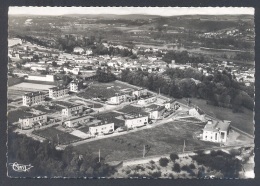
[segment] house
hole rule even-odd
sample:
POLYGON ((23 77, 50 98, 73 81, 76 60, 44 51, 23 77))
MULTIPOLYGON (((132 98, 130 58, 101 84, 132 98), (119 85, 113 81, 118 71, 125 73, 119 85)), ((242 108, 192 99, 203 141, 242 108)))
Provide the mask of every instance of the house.
POLYGON ((90 55, 94 53, 93 52, 92 49, 87 49, 86 51, 86 55, 90 55))
POLYGON ((49 88, 49 97, 55 99, 61 97, 62 97, 68 94, 69 90, 68 91, 67 87, 63 86, 57 86, 59 87, 55 87, 49 88))
POLYGON ((154 95, 153 97, 146 98, 142 98, 139 100, 137 102, 138 105, 143 105, 155 102, 157 99, 154 95))
POLYGON ((70 116, 82 113, 83 111, 83 105, 79 104, 77 105, 73 105, 65 107, 67 108, 62 109, 62 115, 65 116, 70 116))
POLYGON ((76 92, 80 91, 83 87, 83 81, 79 79, 75 79, 71 81, 70 84, 70 91, 72 92, 76 92))
POLYGON ((33 92, 27 93, 23 95, 23 105, 26 106, 30 106, 34 104, 37 104, 44 101, 45 97, 44 98, 44 93, 39 91, 35 92, 33 92))
POLYGON ((85 52, 83 48, 79 47, 75 47, 73 50, 74 54, 75 53, 83 54, 85 52))
POLYGON ((219 143, 224 143, 227 141, 227 137, 229 133, 230 125, 230 121, 225 121, 227 120, 221 121, 215 121, 209 120, 205 126, 203 130, 202 139, 202 140, 214 142, 219 143))
POLYGON ((75 75, 78 75, 80 71, 80 68, 66 68, 66 66, 63 70, 65 71, 63 72, 70 73, 71 73, 75 75))
POLYGON ((149 112, 148 110, 149 114, 149 118, 152 119, 161 119, 163 115, 163 113, 164 113, 166 109, 165 106, 154 105, 152 105, 148 107, 149 109, 149 107, 152 108, 149 112), (155 108, 153 107, 155 106, 155 108))
POLYGON ((44 114, 36 115, 29 116, 25 116, 21 118, 19 118, 19 122, 21 125, 22 130, 24 128, 32 128, 35 124, 39 124, 42 125, 42 124, 47 122, 47 116, 44 112, 44 114))
POLYGON ((164 105, 167 110, 169 110, 173 109, 175 104, 174 105, 175 101, 176 100, 172 100, 165 102, 164 105))
POLYGON ((140 90, 136 90, 132 92, 132 96, 140 97, 141 96, 146 96, 148 93, 147 89, 138 89, 140 90))
POLYGON ((94 118, 91 116, 86 115, 84 116, 70 118, 65 121, 64 122, 64 123, 66 126, 71 128, 72 127, 76 127, 80 125, 81 124, 83 124, 90 121, 90 120, 94 118))
POLYGON ((89 129, 90 134, 94 136, 105 134, 113 133, 114 131, 114 123, 97 123, 97 124, 90 126, 89 129))
POLYGON ((127 95, 125 94, 120 94, 118 93, 117 95, 110 98, 109 97, 108 103, 113 104, 119 104, 126 101, 127 97, 127 95))
POLYGON ((125 121, 125 126, 128 128, 134 128, 146 125, 148 122, 148 116, 144 116, 139 114, 140 115, 125 115, 123 116, 125 121))
POLYGON ((193 108, 188 111, 188 114, 202 121, 202 122, 206 121, 205 116, 205 114, 200 108, 196 107, 197 108, 193 108))

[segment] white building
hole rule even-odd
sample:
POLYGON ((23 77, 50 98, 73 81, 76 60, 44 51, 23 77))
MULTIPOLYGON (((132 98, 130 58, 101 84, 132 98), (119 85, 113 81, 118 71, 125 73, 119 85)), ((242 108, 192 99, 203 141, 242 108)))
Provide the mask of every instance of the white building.
POLYGON ((83 81, 78 79, 75 79, 71 81, 70 84, 70 91, 73 92, 78 92, 82 89, 83 85, 83 81))
POLYGON ((122 95, 118 94, 117 95, 110 98, 109 97, 108 103, 113 104, 119 104, 126 101, 127 97, 127 95, 123 94, 122 95))
POLYGON ((202 122, 206 121, 205 117, 205 113, 200 109, 197 107, 198 108, 193 108, 188 111, 189 115, 190 115, 202 121, 202 122))
POLYGON ((71 73, 75 75, 78 75, 80 71, 80 68, 72 68, 72 69, 64 67, 66 68, 62 69, 67 73, 71 73))
POLYGON ((68 120, 64 121, 64 124, 68 127, 76 127, 80 125, 81 123, 81 125, 86 123, 90 121, 93 117, 91 116, 86 115, 84 116, 69 118, 68 120))
POLYGON ((62 110, 62 116, 68 116, 66 117, 82 113, 83 111, 83 105, 79 104, 80 105, 75 105, 69 106, 63 109, 62 110))
POLYGON ((73 52, 77 53, 82 54, 85 52, 83 48, 79 47, 75 47, 73 50, 73 52))
POLYGON ((137 101, 137 104, 140 105, 144 105, 155 102, 157 99, 156 97, 148 97, 150 98, 141 99, 137 101))
POLYGON ((227 137, 229 132, 230 125, 230 121, 225 121, 227 120, 221 121, 215 121, 209 120, 207 124, 205 126, 203 130, 202 139, 206 141, 208 141, 220 143, 225 143, 227 141, 227 137))
POLYGON ((42 81, 50 82, 54 82, 55 80, 55 75, 28 75, 27 80, 42 81))
POLYGON ((26 106, 30 106, 34 104, 37 104, 44 101, 44 93, 39 91, 35 92, 33 92, 27 93, 23 95, 23 105, 26 106))
POLYGON ((163 114, 165 111, 165 107, 163 106, 158 106, 158 107, 149 111, 149 118, 152 119, 161 119, 163 115, 163 114))
POLYGON ((175 104, 175 100, 172 100, 165 102, 164 105, 167 110, 169 110, 173 109, 175 104))
POLYGON ((146 125, 148 122, 148 116, 143 116, 139 115, 137 116, 125 116, 125 126, 128 128, 134 128, 146 125))
POLYGON ((87 49, 86 51, 86 55, 92 55, 93 53, 92 49, 87 49))
POLYGON ((147 89, 138 89, 140 90, 136 90, 132 92, 132 96, 137 96, 138 97, 143 96, 148 94, 148 93, 147 89))
POLYGON ((36 115, 28 116, 21 118, 19 118, 19 122, 21 125, 22 130, 24 128, 31 128, 36 124, 42 125, 43 124, 47 122, 47 115, 45 114, 39 114, 41 115, 36 115))
POLYGON ((114 131, 114 123, 106 123, 108 124, 104 123, 106 124, 99 124, 93 125, 89 127, 89 131, 91 135, 101 135, 111 133, 115 132, 114 131))
POLYGON ((69 90, 64 86, 57 86, 59 87, 55 87, 49 88, 49 97, 54 99, 65 96, 66 95, 68 95, 69 90))

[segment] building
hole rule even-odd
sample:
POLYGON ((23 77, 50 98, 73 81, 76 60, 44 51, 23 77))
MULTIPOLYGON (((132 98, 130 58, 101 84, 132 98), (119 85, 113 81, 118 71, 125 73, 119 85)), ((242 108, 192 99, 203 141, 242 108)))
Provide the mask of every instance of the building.
POLYGON ((73 50, 74 54, 75 53, 83 54, 85 52, 83 48, 79 47, 75 47, 73 50))
POLYGON ((165 102, 164 105, 167 110, 169 110, 173 109, 175 104, 175 100, 172 100, 165 102))
POLYGON ((62 116, 66 116, 66 117, 78 114, 83 113, 83 105, 79 104, 80 105, 75 105, 69 106, 63 109, 62 110, 62 116))
POLYGON ((27 93, 23 95, 23 105, 26 106, 30 106, 34 104, 37 104, 44 101, 45 97, 43 92, 37 91, 38 92, 33 92, 27 93))
POLYGON ((37 124, 42 125, 42 124, 47 122, 47 115, 45 114, 40 114, 41 115, 24 116, 26 117, 19 118, 19 122, 21 125, 21 127, 22 129, 27 128, 31 128, 35 125, 37 124))
POLYGON ((132 92, 132 96, 140 97, 141 96, 146 96, 148 93, 147 89, 138 89, 140 90, 136 90, 132 92))
POLYGON ((148 98, 142 98, 139 100, 137 102, 138 105, 144 105, 155 102, 157 99, 156 97, 150 97, 148 98))
POLYGON ((78 79, 75 79, 71 81, 70 84, 70 91, 73 92, 79 92, 83 87, 83 81, 78 79))
POLYGON ((110 98, 109 97, 108 103, 113 104, 119 104, 126 101, 127 97, 127 95, 123 94, 117 94, 117 95, 110 98))
POLYGON ((206 121, 205 117, 205 113, 200 109, 197 107, 195 108, 193 108, 188 111, 188 114, 202 121, 202 122, 206 121))
POLYGON ((98 135, 102 135, 112 133, 114 132, 114 123, 103 123, 105 124, 100 123, 98 124, 96 124, 89 127, 89 131, 91 135, 95 136, 98 135))
POLYGON ((90 121, 90 120, 94 118, 91 116, 86 115, 84 116, 70 118, 65 121, 64 120, 64 124, 68 127, 76 127, 80 125, 81 124, 83 124, 90 121))
POLYGON ((49 97, 54 99, 65 96, 66 95, 68 95, 69 90, 64 86, 57 86, 59 87, 55 87, 49 88, 49 97))
POLYGON ((203 130, 202 139, 206 141, 209 141, 219 143, 224 143, 227 141, 227 137, 229 133, 230 125, 230 121, 225 121, 227 120, 221 121, 215 121, 209 120, 205 126, 203 130))
POLYGON ((163 115, 163 113, 164 113, 166 109, 165 110, 165 106, 160 106, 158 105, 157 107, 149 111, 149 118, 152 119, 161 119, 163 115))
POLYGON ((55 80, 55 75, 28 75, 27 80, 40 81, 50 82, 54 82, 55 80))
POLYGON ((128 128, 134 128, 146 125, 148 122, 148 116, 136 115, 126 115, 124 116, 125 122, 125 126, 128 128))

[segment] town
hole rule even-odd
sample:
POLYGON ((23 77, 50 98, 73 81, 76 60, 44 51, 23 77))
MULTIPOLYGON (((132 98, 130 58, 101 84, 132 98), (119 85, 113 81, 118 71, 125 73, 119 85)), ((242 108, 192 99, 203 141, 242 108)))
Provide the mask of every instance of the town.
MULTIPOLYGON (((60 40, 74 41, 74 46, 66 46, 54 47, 57 41, 46 38, 16 35, 8 39, 8 129, 18 135, 26 136, 41 143, 47 142, 52 143, 57 151, 66 151, 69 147, 83 155, 90 150, 100 158, 105 158, 104 162, 111 166, 123 163, 123 168, 118 168, 114 176, 125 176, 124 168, 135 165, 146 164, 157 159, 161 166, 165 154, 173 153, 178 154, 180 158, 193 153, 201 154, 200 150, 221 150, 230 154, 234 147, 243 151, 239 158, 243 157, 245 152, 244 147, 252 151, 254 142, 253 121, 249 121, 254 105, 254 77, 255 71, 250 52, 240 52, 241 48, 237 49, 225 49, 234 52, 233 56, 214 56, 210 47, 200 47, 200 51, 207 53, 203 56, 191 50, 174 52, 171 48, 147 45, 130 44, 104 40, 97 41, 97 37, 87 38, 79 34, 70 34, 72 25, 49 24, 51 29, 70 30, 69 34, 62 34, 60 40), (251 113, 243 119, 252 125, 237 121, 235 115, 251 113), (91 42, 91 46, 78 43, 82 42, 91 42), (246 55, 246 64, 241 60, 246 55), (142 158, 135 161, 140 163, 132 163, 137 158, 142 158)), ((202 39, 237 37, 249 41, 253 39, 251 34, 252 30, 227 29, 214 32, 208 32, 197 34, 202 39)), ((146 39, 143 35, 155 31, 151 29, 145 32, 139 31, 128 31, 131 37, 146 39)), ((169 34, 177 32, 186 34, 185 28, 179 28, 171 32, 169 24, 165 24, 160 28, 169 34)), ((21 24, 26 28, 33 28, 35 18, 26 18, 21 24)), ((84 25, 99 24, 90 19, 88 24, 83 24, 75 22, 73 26, 80 32, 84 25)), ((108 20, 107 27, 125 27, 124 24, 111 23, 108 20)), ((222 49, 218 48, 217 52, 222 53, 222 49)), ((99 23, 101 27, 105 28, 103 23, 99 23)), ((11 28, 16 26, 13 21, 11 28)), ((194 41, 193 45, 200 45, 194 41)), ((132 176, 139 176, 136 172, 132 176)), ((158 177, 154 171, 153 176, 158 177)), ((169 177, 168 173, 163 176, 169 177)))

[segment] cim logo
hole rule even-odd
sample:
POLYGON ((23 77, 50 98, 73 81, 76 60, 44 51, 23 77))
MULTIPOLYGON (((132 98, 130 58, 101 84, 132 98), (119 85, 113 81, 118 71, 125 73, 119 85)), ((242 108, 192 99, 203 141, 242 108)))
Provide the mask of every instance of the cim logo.
POLYGON ((33 166, 30 165, 32 164, 26 165, 19 164, 16 162, 14 163, 9 163, 9 165, 11 165, 13 170, 17 172, 29 172, 29 171, 33 166))

